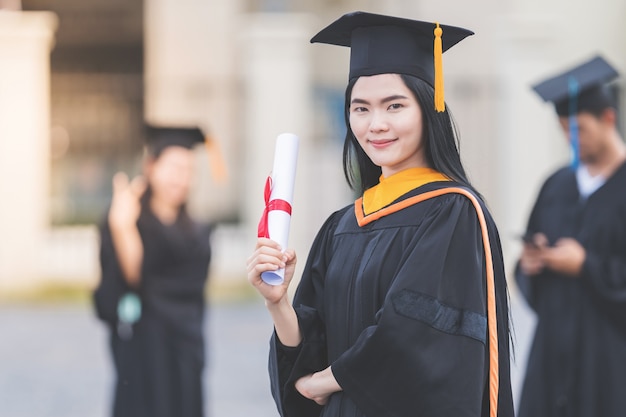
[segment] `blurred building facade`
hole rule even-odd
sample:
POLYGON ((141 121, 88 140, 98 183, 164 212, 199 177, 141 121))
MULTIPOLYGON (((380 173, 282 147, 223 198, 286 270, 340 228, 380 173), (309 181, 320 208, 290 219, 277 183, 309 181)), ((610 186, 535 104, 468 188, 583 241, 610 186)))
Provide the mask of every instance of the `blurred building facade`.
MULTIPOLYGON (((439 1, 306 0, 55 0, 22 0, 23 12, 0 12, 0 19, 12 19, 18 27, 30 17, 52 10, 57 17, 49 17, 39 57, 20 57, 43 78, 50 77, 34 98, 41 107, 31 111, 9 107, 10 112, 23 111, 48 129, 28 133, 40 148, 41 168, 27 174, 37 178, 12 189, 16 204, 0 205, 1 224, 25 224, 2 230, 0 250, 0 289, 48 281, 69 281, 93 286, 98 277, 96 224, 110 200, 110 177, 119 169, 134 175, 140 171, 143 120, 164 124, 197 124, 211 133, 223 151, 229 171, 229 181, 223 185, 212 181, 206 153, 198 150, 198 180, 195 184, 191 209, 198 218, 220 222, 214 237, 215 257, 211 276, 218 280, 244 279, 246 258, 253 245, 257 221, 262 210, 262 186, 271 168, 275 136, 288 130, 301 138, 291 240, 302 260, 317 229, 328 214, 353 200, 341 171, 341 147, 345 131, 342 108, 349 54, 348 49, 307 43, 310 36, 346 11, 364 10, 468 27, 477 33, 445 55, 446 97, 461 133, 461 152, 472 181, 484 194, 499 225, 508 262, 517 255, 518 243, 513 237, 523 230, 530 206, 545 175, 568 158, 568 151, 551 109, 533 95, 529 84, 600 52, 624 74, 626 70, 625 28, 626 4, 618 0, 540 2, 524 0, 439 1), (19 252, 31 262, 15 261, 18 241, 24 242, 19 252), (34 214, 22 207, 26 204, 37 208, 34 214), (51 52, 49 63, 41 57, 51 52)), ((27 158, 13 152, 28 139, 26 132, 6 130, 4 122, 0 127, 2 158, 27 158)), ((7 51, 17 30, 0 23, 0 57, 15 60, 7 51)), ((2 79, 33 86, 29 80, 1 71, 2 79)), ((0 183, 4 191, 15 177, 4 171, 0 183)), ((1 89, 0 94, 18 96, 21 92, 1 89)))

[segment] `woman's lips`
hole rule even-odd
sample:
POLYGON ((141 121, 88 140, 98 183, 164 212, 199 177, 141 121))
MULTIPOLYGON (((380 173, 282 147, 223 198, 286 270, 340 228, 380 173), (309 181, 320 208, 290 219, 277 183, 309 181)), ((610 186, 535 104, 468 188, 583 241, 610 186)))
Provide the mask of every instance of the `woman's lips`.
POLYGON ((383 148, 389 145, 397 140, 398 139, 378 139, 376 140, 368 140, 368 141, 373 147, 378 148, 383 148))

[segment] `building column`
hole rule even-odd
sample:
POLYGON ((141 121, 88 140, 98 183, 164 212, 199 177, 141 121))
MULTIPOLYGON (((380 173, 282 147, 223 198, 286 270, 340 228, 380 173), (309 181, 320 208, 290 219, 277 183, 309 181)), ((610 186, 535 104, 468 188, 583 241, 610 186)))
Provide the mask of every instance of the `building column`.
POLYGON ((33 286, 43 274, 39 269, 39 258, 49 225, 48 205, 50 168, 49 145, 50 117, 50 54, 57 25, 57 16, 49 12, 0 12, 0 106, 0 289, 15 289, 33 286))

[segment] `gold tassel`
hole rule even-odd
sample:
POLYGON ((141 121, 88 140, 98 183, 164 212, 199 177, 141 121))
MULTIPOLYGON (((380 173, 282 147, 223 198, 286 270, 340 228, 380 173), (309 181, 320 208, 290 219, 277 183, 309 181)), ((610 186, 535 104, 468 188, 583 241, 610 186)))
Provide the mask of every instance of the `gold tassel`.
POLYGON ((441 38, 443 30, 440 28, 439 23, 436 23, 436 27, 434 30, 435 39, 434 40, 434 86, 435 108, 437 112, 441 112, 445 111, 444 88, 442 56, 442 40, 441 38))
POLYGON ((210 165, 211 175, 214 181, 219 184, 224 184, 228 178, 228 174, 225 162, 219 146, 217 142, 209 135, 205 135, 205 145, 209 160, 210 165))

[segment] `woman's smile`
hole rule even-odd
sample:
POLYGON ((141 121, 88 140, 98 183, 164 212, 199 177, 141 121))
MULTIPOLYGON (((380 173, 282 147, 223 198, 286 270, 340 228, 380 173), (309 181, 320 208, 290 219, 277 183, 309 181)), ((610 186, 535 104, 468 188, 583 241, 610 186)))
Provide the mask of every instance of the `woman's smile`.
POLYGON ((391 145, 397 141, 399 139, 395 138, 393 139, 369 139, 368 142, 369 143, 374 147, 378 149, 382 149, 387 147, 391 145))

